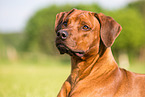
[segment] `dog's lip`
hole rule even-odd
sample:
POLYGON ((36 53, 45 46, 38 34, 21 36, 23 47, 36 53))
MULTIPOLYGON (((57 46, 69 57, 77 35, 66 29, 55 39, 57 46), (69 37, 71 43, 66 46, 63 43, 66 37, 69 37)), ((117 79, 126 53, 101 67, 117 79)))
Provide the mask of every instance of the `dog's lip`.
POLYGON ((56 46, 59 50, 61 55, 62 54, 66 53, 70 50, 63 44, 56 44, 56 46))
POLYGON ((69 48, 69 47, 64 44, 60 43, 56 44, 56 47, 61 48, 65 48, 67 50, 59 53, 62 53, 60 54, 69 53, 70 55, 74 55, 73 54, 79 57, 83 57, 85 53, 83 50, 73 50, 69 48), (67 52, 66 53, 66 51, 67 51, 67 52))

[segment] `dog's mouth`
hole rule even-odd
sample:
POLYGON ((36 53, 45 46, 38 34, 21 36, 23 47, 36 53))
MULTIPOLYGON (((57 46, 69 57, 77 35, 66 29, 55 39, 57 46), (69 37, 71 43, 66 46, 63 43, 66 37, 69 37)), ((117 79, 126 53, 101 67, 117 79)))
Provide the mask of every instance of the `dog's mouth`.
POLYGON ((66 45, 62 44, 58 43, 60 44, 56 44, 56 46, 58 49, 61 55, 62 54, 66 53, 72 56, 74 55, 79 57, 83 57, 85 53, 84 51, 80 50, 73 50, 67 47, 66 45))

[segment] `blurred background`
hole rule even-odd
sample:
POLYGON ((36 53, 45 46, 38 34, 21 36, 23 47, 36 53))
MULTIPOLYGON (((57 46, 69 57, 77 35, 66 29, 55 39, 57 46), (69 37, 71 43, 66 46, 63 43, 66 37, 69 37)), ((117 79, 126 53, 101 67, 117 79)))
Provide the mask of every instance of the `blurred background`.
POLYGON ((134 72, 141 73, 145 73, 145 1, 139 0, 77 0, 10 0, 0 0, 0 97, 56 97, 57 94, 62 84, 70 73, 70 59, 68 55, 60 55, 58 51, 55 46, 55 34, 54 29, 55 17, 57 13, 71 10, 72 8, 76 8, 81 10, 85 10, 99 13, 103 13, 114 18, 123 28, 119 36, 112 47, 113 54, 116 60, 120 67, 127 69, 134 72))

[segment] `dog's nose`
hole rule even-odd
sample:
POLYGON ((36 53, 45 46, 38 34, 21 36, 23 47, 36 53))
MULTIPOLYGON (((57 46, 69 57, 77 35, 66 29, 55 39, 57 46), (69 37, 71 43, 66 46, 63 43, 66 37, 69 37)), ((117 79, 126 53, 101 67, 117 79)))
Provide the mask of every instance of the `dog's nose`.
POLYGON ((57 32, 57 37, 58 37, 64 40, 68 37, 68 35, 67 31, 65 31, 61 30, 57 32))

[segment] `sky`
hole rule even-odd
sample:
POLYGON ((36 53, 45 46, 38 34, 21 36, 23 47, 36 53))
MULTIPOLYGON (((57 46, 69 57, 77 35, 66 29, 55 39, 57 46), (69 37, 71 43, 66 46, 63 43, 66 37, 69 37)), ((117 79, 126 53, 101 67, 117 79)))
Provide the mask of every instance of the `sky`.
POLYGON ((30 17, 34 15, 34 13, 40 9, 47 7, 53 4, 59 5, 66 4, 87 4, 96 3, 103 7, 103 8, 108 9, 117 9, 126 6, 132 0, 0 0, 0 32, 6 32, 4 33, 14 32, 18 32, 22 31, 25 27, 26 24, 30 17))

